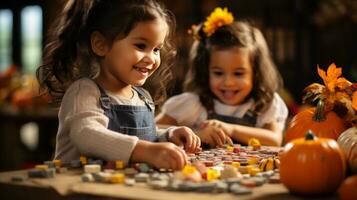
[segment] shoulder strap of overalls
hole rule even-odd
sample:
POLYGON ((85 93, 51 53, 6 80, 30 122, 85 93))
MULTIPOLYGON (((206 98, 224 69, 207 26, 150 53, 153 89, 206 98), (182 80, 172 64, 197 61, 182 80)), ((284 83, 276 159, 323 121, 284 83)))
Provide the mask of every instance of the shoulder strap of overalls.
POLYGON ((258 113, 252 109, 250 109, 244 114, 243 119, 244 119, 250 122, 252 125, 256 125, 257 117, 258 117, 258 113))
POLYGON ((148 108, 152 111, 155 109, 155 106, 152 98, 150 94, 144 89, 140 87, 137 87, 133 86, 133 89, 138 92, 139 96, 145 103, 148 108))
POLYGON ((101 86, 93 80, 92 80, 97 86, 99 88, 100 92, 100 97, 99 99, 101 104, 104 109, 110 109, 110 99, 109 97, 101 86))

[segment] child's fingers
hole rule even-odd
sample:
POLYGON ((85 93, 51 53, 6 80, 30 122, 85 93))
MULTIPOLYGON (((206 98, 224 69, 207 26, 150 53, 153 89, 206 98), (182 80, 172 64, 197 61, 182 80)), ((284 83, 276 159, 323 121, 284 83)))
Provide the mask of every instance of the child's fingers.
POLYGON ((179 157, 177 154, 178 153, 173 152, 172 151, 169 155, 168 161, 169 165, 168 169, 172 169, 175 170, 179 169, 180 158, 179 157))
POLYGON ((223 140, 224 142, 222 143, 226 144, 233 145, 233 141, 232 140, 229 136, 230 135, 225 134, 225 132, 221 129, 220 128, 219 133, 220 137, 222 138, 223 136, 223 140))
POLYGON ((213 141, 212 140, 213 145, 218 146, 223 146, 224 142, 223 144, 223 140, 219 135, 218 133, 217 135, 217 131, 215 131, 210 134, 210 135, 213 141))
POLYGON ((193 139, 194 134, 192 131, 192 133, 187 131, 186 129, 183 135, 185 139, 185 149, 187 150, 191 150, 193 146, 193 142, 194 138, 193 139))
POLYGON ((195 134, 195 145, 194 152, 198 151, 200 149, 201 145, 201 139, 197 136, 195 134))
POLYGON ((181 129, 183 128, 179 128, 177 129, 172 133, 173 135, 171 138, 171 142, 177 145, 178 146, 182 147, 186 147, 187 145, 187 141, 190 140, 186 137, 188 137, 184 130, 181 129), (184 145, 185 140, 186 142, 184 145))
POLYGON ((176 162, 176 168, 174 169, 182 169, 185 164, 186 164, 187 160, 186 154, 183 149, 179 148, 180 147, 175 147, 175 153, 173 155, 175 156, 176 162))
POLYGON ((190 152, 196 152, 196 151, 200 144, 200 140, 198 136, 197 138, 197 136, 193 134, 192 137, 192 144, 190 150, 190 152))
POLYGON ((226 142, 226 135, 222 129, 216 129, 216 132, 217 134, 220 138, 224 145, 226 142))
POLYGON ((226 144, 228 144, 232 146, 233 146, 233 142, 231 138, 229 136, 225 135, 226 139, 226 144))
POLYGON ((184 145, 184 144, 180 137, 177 137, 175 136, 171 138, 171 142, 177 145, 178 146, 183 147, 184 145))

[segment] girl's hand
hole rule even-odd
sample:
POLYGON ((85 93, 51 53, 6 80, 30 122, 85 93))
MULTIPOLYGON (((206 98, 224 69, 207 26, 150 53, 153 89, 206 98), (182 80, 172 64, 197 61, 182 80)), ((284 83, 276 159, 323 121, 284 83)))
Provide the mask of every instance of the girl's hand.
POLYGON ((212 120, 207 120, 203 122, 200 124, 200 128, 203 128, 208 126, 212 127, 216 127, 217 128, 222 129, 227 136, 232 137, 232 134, 231 125, 226 123, 219 120, 214 119, 212 120))
POLYGON ((170 142, 155 143, 139 140, 132 153, 131 162, 143 162, 147 163, 153 167, 158 169, 163 168, 168 169, 179 170, 183 168, 187 163, 188 158, 187 158, 186 154, 183 149, 170 142))
POLYGON ((203 144, 204 143, 209 144, 210 147, 221 147, 225 144, 233 145, 233 142, 229 136, 225 132, 221 127, 212 125, 209 123, 205 123, 203 124, 202 124, 197 134, 200 138, 203 144))
POLYGON ((193 153, 198 151, 202 149, 200 148, 201 144, 201 140, 200 139, 190 128, 182 126, 183 127, 178 127, 173 129, 173 131, 169 131, 168 140, 173 143, 184 148, 187 152, 189 152, 193 153))

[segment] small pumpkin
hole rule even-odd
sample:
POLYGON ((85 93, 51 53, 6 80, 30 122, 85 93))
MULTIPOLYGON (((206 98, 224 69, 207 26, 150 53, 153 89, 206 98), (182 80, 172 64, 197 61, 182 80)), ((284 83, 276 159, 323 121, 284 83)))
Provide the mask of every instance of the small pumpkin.
POLYGON ((327 138, 317 138, 313 133, 309 131, 304 138, 296 139, 285 145, 284 149, 280 156, 280 174, 281 182, 293 193, 306 195, 325 194, 332 193, 337 190, 337 189, 345 177, 345 171, 346 167, 344 154, 335 140, 327 138))
POLYGON ((338 195, 340 200, 356 200, 357 198, 357 191, 356 193, 357 185, 357 175, 356 175, 346 178, 345 180, 341 185, 338 191, 338 195))
POLYGON ((338 139, 338 137, 346 128, 344 120, 339 117, 335 112, 331 111, 324 113, 324 104, 320 100, 316 108, 309 108, 302 111, 293 117, 292 121, 288 125, 285 135, 285 144, 291 141, 294 139, 304 137, 304 135, 309 129, 318 137, 330 138, 336 140, 338 139))
POLYGON ((357 173, 357 127, 352 127, 343 132, 339 137, 337 141, 341 148, 345 154, 346 159, 349 170, 353 173, 357 173))

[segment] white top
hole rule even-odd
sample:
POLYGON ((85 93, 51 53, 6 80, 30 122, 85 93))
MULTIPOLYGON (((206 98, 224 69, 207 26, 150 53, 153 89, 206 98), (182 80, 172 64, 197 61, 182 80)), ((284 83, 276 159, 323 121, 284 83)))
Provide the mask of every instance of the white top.
MULTIPOLYGON (((78 160, 81 155, 91 156, 108 160, 122 160, 127 163, 134 148, 139 139, 135 136, 131 136, 113 131, 108 129, 109 119, 105 115, 99 101, 100 91, 97 85, 90 79, 84 78, 74 82, 67 90, 63 98, 59 112, 59 127, 56 140, 56 146, 55 159, 61 159, 63 163, 68 163, 72 160, 78 160)), ((129 99, 116 95, 106 90, 106 92, 112 102, 117 104, 126 105, 145 105, 135 90, 133 90, 133 97, 129 99)), ((166 130, 158 131, 161 133, 160 140, 164 142, 166 130)))
MULTIPOLYGON (((197 94, 188 92, 178 95, 174 96, 168 99, 164 104, 162 108, 162 112, 176 120, 177 123, 182 126, 187 126, 193 128, 197 128, 201 122, 207 119, 207 111, 201 103, 197 94)), ((262 128, 267 123, 275 122, 278 124, 278 128, 283 131, 285 124, 286 119, 288 115, 288 110, 284 102, 276 92, 272 101, 268 109, 257 117, 256 127, 262 128)), ((214 109, 216 113, 222 115, 226 115, 235 117, 242 118, 247 111, 254 105, 254 100, 252 99, 243 104, 235 106, 228 105, 224 104, 219 101, 215 99, 214 102, 214 109)))

